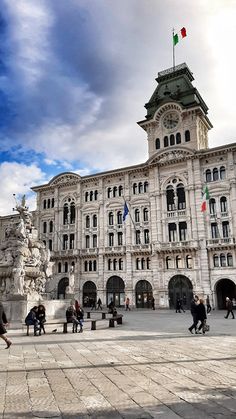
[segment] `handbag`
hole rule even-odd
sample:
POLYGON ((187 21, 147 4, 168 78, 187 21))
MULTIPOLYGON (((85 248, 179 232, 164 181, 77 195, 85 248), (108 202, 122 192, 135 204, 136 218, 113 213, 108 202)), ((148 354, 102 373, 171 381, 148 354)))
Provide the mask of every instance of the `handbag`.
POLYGON ((210 331, 210 327, 208 323, 207 325, 206 321, 203 326, 203 331, 205 332, 209 332, 210 331))

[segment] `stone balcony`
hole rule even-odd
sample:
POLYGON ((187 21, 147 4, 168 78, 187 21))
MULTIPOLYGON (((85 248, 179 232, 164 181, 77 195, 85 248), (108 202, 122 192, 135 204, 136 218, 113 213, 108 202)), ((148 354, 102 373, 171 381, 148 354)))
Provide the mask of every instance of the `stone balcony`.
POLYGON ((173 242, 159 242, 154 244, 153 246, 153 250, 159 252, 166 252, 186 250, 196 250, 200 248, 199 244, 197 240, 187 240, 189 241, 173 242))
POLYGON ((235 247, 236 243, 236 241, 234 237, 229 237, 225 238, 218 238, 210 239, 206 241, 206 247, 209 249, 218 249, 222 248, 235 247))

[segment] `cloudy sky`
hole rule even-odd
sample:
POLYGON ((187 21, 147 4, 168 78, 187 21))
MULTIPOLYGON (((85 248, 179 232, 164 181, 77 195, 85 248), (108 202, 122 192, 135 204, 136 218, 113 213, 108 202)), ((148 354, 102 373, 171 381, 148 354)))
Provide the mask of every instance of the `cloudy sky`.
POLYGON ((44 183, 57 174, 66 171, 74 171, 82 175, 147 161, 147 146, 145 132, 135 123, 145 117, 144 104, 148 101, 156 86, 155 78, 158 72, 172 66, 172 27, 179 31, 184 25, 188 36, 176 46, 176 64, 186 62, 195 76, 194 84, 199 90, 209 108, 209 117, 214 126, 209 137, 211 147, 236 141, 236 104, 234 96, 235 78, 236 0, 164 0, 11 0, 0 0, 0 99, 1 118, 0 122, 0 215, 10 214, 14 203, 12 194, 27 194, 31 209, 34 209, 34 196, 30 191, 31 186, 44 183))

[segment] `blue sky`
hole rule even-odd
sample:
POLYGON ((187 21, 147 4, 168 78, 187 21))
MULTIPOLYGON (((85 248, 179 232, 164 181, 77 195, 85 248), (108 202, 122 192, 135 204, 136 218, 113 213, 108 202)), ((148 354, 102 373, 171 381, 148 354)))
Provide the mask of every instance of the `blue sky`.
POLYGON ((172 46, 171 31, 173 26, 177 31, 185 25, 188 36, 176 46, 176 63, 186 62, 194 74, 195 84, 209 107, 209 117, 214 126, 209 136, 211 147, 236 141, 236 107, 234 97, 235 42, 236 30, 234 19, 236 10, 236 0, 200 0, 193 2, 186 0, 101 0, 0 0, 0 34, 1 40, 0 55, 0 174, 2 181, 0 185, 0 215, 9 214, 14 204, 12 194, 27 194, 31 210, 35 205, 35 197, 30 191, 31 186, 43 183, 62 171, 74 171, 82 175, 143 162, 147 159, 147 146, 145 132, 135 123, 145 117, 144 104, 148 101, 156 86, 155 78, 158 72, 172 66, 172 46))

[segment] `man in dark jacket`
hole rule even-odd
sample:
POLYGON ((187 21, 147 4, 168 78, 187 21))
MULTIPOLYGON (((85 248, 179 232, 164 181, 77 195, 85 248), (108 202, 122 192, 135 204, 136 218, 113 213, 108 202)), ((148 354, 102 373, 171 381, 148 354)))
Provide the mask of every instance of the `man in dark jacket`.
POLYGON ((204 325, 206 322, 207 317, 206 313, 206 309, 204 304, 204 300, 200 298, 199 303, 197 306, 197 321, 200 321, 201 323, 199 327, 196 332, 197 333, 202 333, 200 332, 201 328, 203 330, 203 334, 205 334, 204 325))
POLYGON ((38 307, 36 306, 34 306, 27 315, 25 319, 25 324, 28 325, 33 325, 34 327, 34 336, 42 335, 41 334, 40 323, 38 319, 37 318, 38 307))
POLYGON ((233 308, 233 304, 229 297, 226 297, 226 303, 227 313, 225 317, 227 319, 230 313, 231 313, 233 320, 235 317, 234 318, 233 308))
POLYGON ((193 320, 193 324, 190 326, 188 330, 192 333, 193 333, 193 329, 195 329, 195 333, 196 333, 198 320, 197 319, 197 306, 199 302, 199 300, 198 296, 195 296, 192 300, 190 309, 193 320))
POLYGON ((5 336, 6 332, 5 326, 9 323, 8 322, 3 306, 1 302, 0 303, 0 338, 4 340, 5 341, 7 345, 5 349, 7 349, 11 346, 12 342, 5 336))

